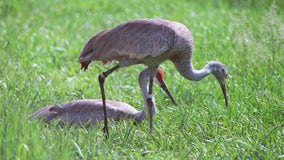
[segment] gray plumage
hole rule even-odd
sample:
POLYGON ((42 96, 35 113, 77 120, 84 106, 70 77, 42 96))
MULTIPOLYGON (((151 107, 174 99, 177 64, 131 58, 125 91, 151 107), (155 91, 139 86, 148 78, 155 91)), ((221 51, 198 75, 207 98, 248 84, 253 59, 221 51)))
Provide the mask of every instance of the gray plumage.
MULTIPOLYGON (((78 125, 85 124, 95 125, 99 122, 104 120, 102 101, 99 99, 84 99, 82 100, 75 100, 58 105, 47 106, 37 110, 30 115, 29 120, 36 119, 41 119, 45 122, 48 123, 55 120, 59 120, 60 124, 67 124, 65 123, 78 125)), ((108 118, 114 121, 118 121, 124 118, 127 119, 134 119, 135 123, 140 123, 144 119, 146 115, 144 110, 138 111, 127 103, 116 101, 111 100, 107 100, 107 106, 106 104, 107 110, 108 118)))
MULTIPOLYGON (((136 64, 143 64, 148 66, 149 74, 150 75, 147 102, 150 115, 150 130, 152 130, 152 116, 153 118, 152 107, 155 105, 152 98, 153 94, 152 88, 153 84, 153 80, 158 68, 159 64, 167 60, 172 61, 180 74, 188 80, 199 81, 211 73, 216 77, 222 89, 226 105, 228 106, 225 81, 228 73, 227 68, 225 65, 217 61, 210 61, 201 70, 195 70, 192 64, 192 59, 194 43, 192 34, 188 28, 182 24, 178 22, 160 19, 139 19, 133 20, 121 24, 111 29, 104 30, 94 35, 84 46, 78 60, 81 64, 81 69, 86 70, 92 61, 102 61, 104 64, 113 60, 119 62, 117 65, 99 75, 98 77, 101 89, 102 101, 105 101, 104 81, 107 76, 116 70, 122 67, 125 67, 136 64)), ((107 116, 104 121, 105 121, 104 131, 108 133, 107 116)), ((106 116, 106 109, 104 113, 106 116)))
MULTIPOLYGON (((75 100, 61 104, 57 105, 53 105, 44 107, 37 110, 32 113, 29 118, 30 120, 35 119, 42 119, 44 122, 49 123, 55 120, 59 120, 61 125, 65 123, 79 125, 83 124, 96 125, 98 122, 103 121, 104 117, 103 110, 103 105, 101 99, 84 99, 82 100, 75 100)), ((107 114, 108 118, 114 121, 118 121, 122 119, 134 119, 135 123, 140 123, 146 116, 146 104, 144 110, 138 111, 133 107, 126 103, 112 100, 107 100, 106 103, 107 114)), ((143 69, 145 70, 141 71, 138 77, 139 84, 145 100, 146 99, 147 93, 147 82, 149 75, 148 69, 143 69)), ((159 70, 156 75, 156 81, 158 85, 162 88, 175 105, 176 103, 174 99, 168 89, 163 79, 163 74, 161 70, 159 70)), ((156 106, 154 106, 152 111, 156 113, 156 106)))

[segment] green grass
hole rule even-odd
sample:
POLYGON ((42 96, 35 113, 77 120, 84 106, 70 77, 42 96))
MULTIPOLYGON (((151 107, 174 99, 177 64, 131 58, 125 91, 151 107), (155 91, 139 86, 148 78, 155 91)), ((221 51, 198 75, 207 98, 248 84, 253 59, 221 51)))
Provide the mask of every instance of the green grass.
MULTIPOLYGON (((33 1, 2 0, 0 4, 0 111, 0 153, 1 159, 153 159, 283 159, 284 155, 284 11, 284 3, 280 0, 259 1, 255 0, 243 1, 181 1, 165 0, 137 1, 133 0, 123 1, 109 1, 103 0, 74 2, 63 0, 33 1), (193 58, 194 68, 200 68, 210 60, 218 60, 226 64, 229 70, 228 82, 229 102, 229 108, 225 107, 220 87, 212 75, 199 82, 189 81, 180 76, 171 62, 165 62, 159 66, 164 70, 167 84, 178 103, 177 107, 172 104, 157 86, 154 90, 158 109, 158 113, 154 118, 155 133, 150 134, 148 119, 135 127, 131 122, 124 121, 110 124, 110 138, 106 141, 101 131, 102 125, 91 129, 72 127, 59 128, 52 125, 47 127, 38 121, 28 122, 27 117, 34 110, 47 105, 66 102, 74 99, 91 98, 100 98, 100 92, 97 80, 97 75, 114 65, 102 66, 100 62, 94 62, 87 72, 80 71, 80 64, 76 61, 84 43, 94 34, 101 30, 112 27, 126 20, 146 17, 158 17, 182 22, 192 30, 195 40, 195 49, 193 58)), ((139 109, 143 109, 143 101, 137 81, 138 74, 145 66, 139 65, 121 69, 107 78, 106 82, 107 98, 126 102, 139 109)))

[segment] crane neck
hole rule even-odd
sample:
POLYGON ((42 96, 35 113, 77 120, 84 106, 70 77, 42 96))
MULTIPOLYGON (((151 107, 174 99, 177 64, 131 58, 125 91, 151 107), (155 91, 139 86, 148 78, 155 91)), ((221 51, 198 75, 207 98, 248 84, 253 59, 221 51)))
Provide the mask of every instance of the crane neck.
POLYGON ((140 110, 142 111, 139 111, 135 114, 134 119, 135 117, 135 122, 138 123, 139 123, 146 118, 146 114, 145 110, 140 110))
MULTIPOLYGON (((149 70, 143 70, 139 75, 138 79, 139 83, 139 85, 141 89, 143 95, 144 101, 144 111, 147 111, 147 106, 148 90, 148 86, 149 74, 149 70)), ((153 113, 155 116, 156 112, 156 106, 154 102, 153 109, 153 113)), ((153 102, 155 101, 153 96, 153 102)))
POLYGON ((198 70, 195 69, 192 64, 191 57, 187 58, 188 57, 181 57, 183 58, 173 60, 173 62, 179 73, 185 78, 193 81, 197 81, 201 80, 212 72, 211 70, 212 69, 207 66, 209 65, 205 65, 202 69, 198 70))

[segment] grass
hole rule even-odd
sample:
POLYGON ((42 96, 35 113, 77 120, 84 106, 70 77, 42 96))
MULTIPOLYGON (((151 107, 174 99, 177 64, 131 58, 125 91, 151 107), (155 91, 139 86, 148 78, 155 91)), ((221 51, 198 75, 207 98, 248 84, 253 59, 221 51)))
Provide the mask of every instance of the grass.
MULTIPOLYGON (((0 64, 0 131, 2 135, 0 139, 0 153, 1 159, 162 159, 284 159, 284 89, 283 85, 284 73, 284 4, 281 0, 269 1, 224 1, 174 1, 170 0, 154 1, 137 1, 133 0, 123 1, 107 1, 103 0, 74 2, 53 0, 45 1, 32 1, 2 0, 0 4, 0 64), (110 124, 110 140, 105 140, 101 131, 102 125, 91 129, 72 127, 58 128, 53 125, 47 126, 37 121, 28 122, 27 117, 32 111, 46 105, 66 102, 74 99, 91 98, 100 98, 97 75, 113 65, 102 66, 100 62, 94 62, 86 73, 81 71, 77 59, 84 43, 95 33, 106 28, 112 27, 126 20, 146 17, 150 18, 157 17, 178 21, 183 23, 192 30, 195 40, 195 49, 193 58, 194 68, 200 68, 210 60, 218 60, 226 64, 229 70, 228 82, 229 102, 229 108, 225 107, 220 87, 214 77, 210 76, 199 82, 191 82, 180 76, 171 62, 165 62, 159 66, 164 70, 167 84, 179 104, 176 108, 167 98, 157 86, 155 90, 158 113, 154 119, 155 132, 150 135, 148 120, 136 126, 127 121, 110 124)), ((137 75, 145 66, 139 65, 121 69, 106 79, 107 98, 126 102, 141 110, 143 105, 142 97, 137 82, 137 75)))

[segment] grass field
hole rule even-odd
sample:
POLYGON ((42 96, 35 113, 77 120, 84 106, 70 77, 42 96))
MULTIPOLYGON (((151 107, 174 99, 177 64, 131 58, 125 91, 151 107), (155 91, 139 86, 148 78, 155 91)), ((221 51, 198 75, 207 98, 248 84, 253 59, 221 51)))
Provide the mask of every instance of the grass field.
MULTIPOLYGON (((198 2, 194 1, 162 0, 138 1, 134 0, 122 1, 108 1, 104 0, 72 2, 65 0, 50 0, 46 1, 26 0, 21 1, 13 0, 1 0, 0 5, 0 132, 0 159, 118 159, 279 159, 284 159, 284 3, 280 0, 267 0, 260 1, 256 0, 222 1, 212 0, 198 2), (75 99, 92 98, 100 98, 100 93, 97 75, 115 64, 102 66, 100 62, 94 62, 86 72, 80 71, 80 65, 77 60, 84 43, 95 33, 104 29, 112 27, 124 21, 137 18, 153 18, 155 17, 163 18, 181 22, 190 28, 195 39, 195 49, 193 57, 193 65, 198 69, 202 67, 210 60, 218 60, 227 65, 229 72, 227 83, 229 95, 229 108, 225 107, 222 93, 218 83, 212 75, 199 82, 189 81, 179 75, 171 62, 167 61, 159 66, 164 70, 167 84, 179 105, 175 107, 162 91, 156 85, 154 89, 158 109, 158 113, 154 118, 154 133, 150 134, 148 119, 142 123, 136 126, 127 121, 110 124, 110 138, 105 140, 102 131, 102 125, 94 128, 88 129, 77 127, 68 127, 60 128, 53 125, 47 126, 37 121, 28 122, 27 117, 34 110, 47 105, 61 103, 75 99)), ((106 82, 107 98, 126 102, 134 106, 138 109, 143 109, 142 95, 137 82, 138 73, 146 66, 138 65, 126 68, 122 68, 107 78, 106 82)))

